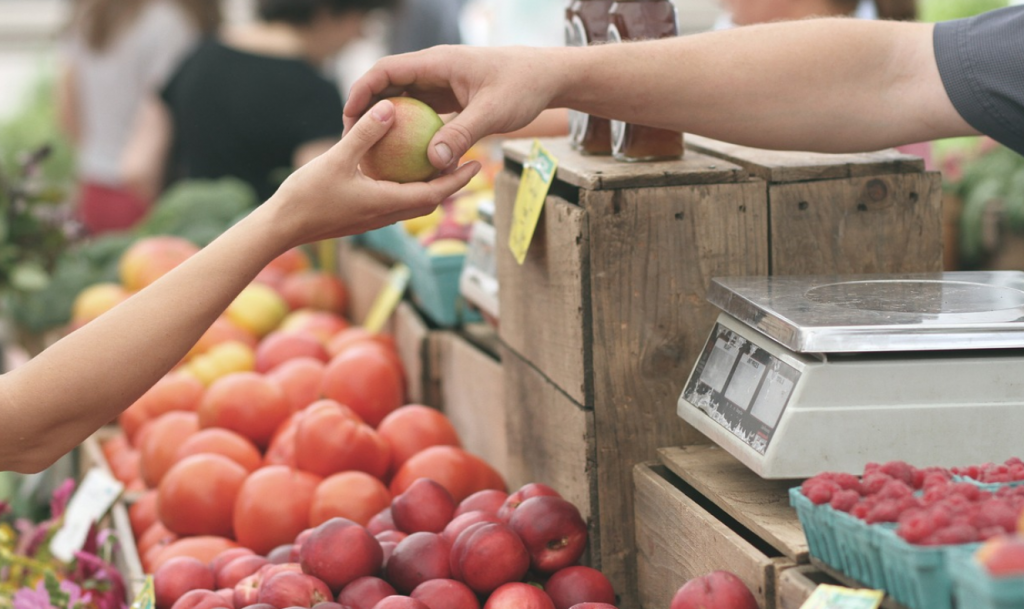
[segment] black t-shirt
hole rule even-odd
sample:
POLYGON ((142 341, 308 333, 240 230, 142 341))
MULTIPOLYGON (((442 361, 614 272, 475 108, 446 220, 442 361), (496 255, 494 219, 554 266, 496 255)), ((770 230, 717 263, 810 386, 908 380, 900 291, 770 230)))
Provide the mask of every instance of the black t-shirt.
POLYGON ((970 18, 936 24, 934 32, 934 43, 937 63, 943 83, 954 106, 969 125, 1024 156, 1024 6, 1016 6, 986 13, 970 18))
POLYGON ((303 144, 320 139, 339 139, 343 131, 342 100, 337 86, 325 78, 310 64, 302 60, 252 54, 227 47, 214 38, 203 42, 181 66, 162 92, 162 97, 170 110, 174 125, 174 141, 169 170, 169 179, 238 177, 253 186, 262 202, 270 197, 292 166, 293 153, 303 144))

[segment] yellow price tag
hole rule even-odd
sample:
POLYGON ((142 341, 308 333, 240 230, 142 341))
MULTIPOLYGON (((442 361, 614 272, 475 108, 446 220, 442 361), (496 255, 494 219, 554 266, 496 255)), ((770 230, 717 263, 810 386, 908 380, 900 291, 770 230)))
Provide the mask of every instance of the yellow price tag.
POLYGON ((884 598, 884 591, 865 589, 856 589, 824 584, 820 584, 802 605, 800 609, 878 609, 884 598))
POLYGON ((380 332, 400 301, 406 289, 410 278, 410 269, 404 264, 400 263, 392 267, 386 284, 377 296, 364 322, 363 327, 370 332, 375 334, 380 332))
POLYGON ((132 603, 129 609, 154 609, 155 605, 155 595, 152 575, 147 575, 141 590, 132 603))
POLYGON ((535 139, 529 158, 524 165, 523 173, 515 200, 509 239, 509 246, 517 262, 522 265, 524 261, 549 189, 554 177, 559 162, 535 139))

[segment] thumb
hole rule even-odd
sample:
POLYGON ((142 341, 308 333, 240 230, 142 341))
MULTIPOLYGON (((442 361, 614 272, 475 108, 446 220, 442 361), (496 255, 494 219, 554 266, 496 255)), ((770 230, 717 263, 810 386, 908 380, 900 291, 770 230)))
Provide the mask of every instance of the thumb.
POLYGON ((387 100, 382 100, 376 104, 357 121, 345 134, 340 143, 339 147, 345 158, 357 161, 363 157, 366 152, 386 134, 394 122, 395 111, 393 103, 387 100))
POLYGON ((453 165, 479 140, 496 132, 492 119, 488 118, 487 114, 479 109, 479 104, 475 107, 471 105, 442 127, 432 139, 428 151, 428 156, 433 166, 443 170, 453 165))

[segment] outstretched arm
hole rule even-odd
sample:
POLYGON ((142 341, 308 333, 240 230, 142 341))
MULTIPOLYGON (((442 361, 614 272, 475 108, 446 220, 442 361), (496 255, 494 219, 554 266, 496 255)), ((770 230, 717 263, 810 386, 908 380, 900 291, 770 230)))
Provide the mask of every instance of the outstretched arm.
POLYGON ((58 342, 26 364, 0 377, 0 470, 34 472, 43 469, 123 411, 176 364, 214 320, 267 263, 286 250, 303 243, 360 232, 427 213, 468 182, 480 167, 475 162, 429 183, 398 184, 374 181, 360 174, 357 165, 364 152, 385 133, 393 122, 393 105, 386 101, 376 106, 338 144, 291 175, 273 197, 194 256, 144 290, 58 342))
POLYGON ((345 113, 349 124, 378 98, 405 93, 423 99, 442 112, 460 112, 434 138, 429 155, 436 167, 445 167, 483 136, 521 129, 547 107, 567 107, 602 116, 694 133, 750 146, 835 152, 872 150, 941 137, 976 133, 954 110, 937 71, 930 24, 832 19, 816 19, 754 26, 665 40, 575 48, 480 48, 442 47, 382 60, 352 87, 345 113))

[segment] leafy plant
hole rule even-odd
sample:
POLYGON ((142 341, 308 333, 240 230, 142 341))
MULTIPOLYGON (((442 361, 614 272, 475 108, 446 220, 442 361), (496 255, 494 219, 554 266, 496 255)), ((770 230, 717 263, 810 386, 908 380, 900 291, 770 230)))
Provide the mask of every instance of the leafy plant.
POLYGON ((957 168, 947 171, 947 189, 963 201, 960 222, 961 255, 965 264, 969 266, 982 262, 988 253, 985 246, 985 216, 992 211, 997 212, 1003 225, 1009 230, 1018 233, 1024 233, 1024 157, 1003 146, 993 146, 973 157, 960 161, 957 168))

